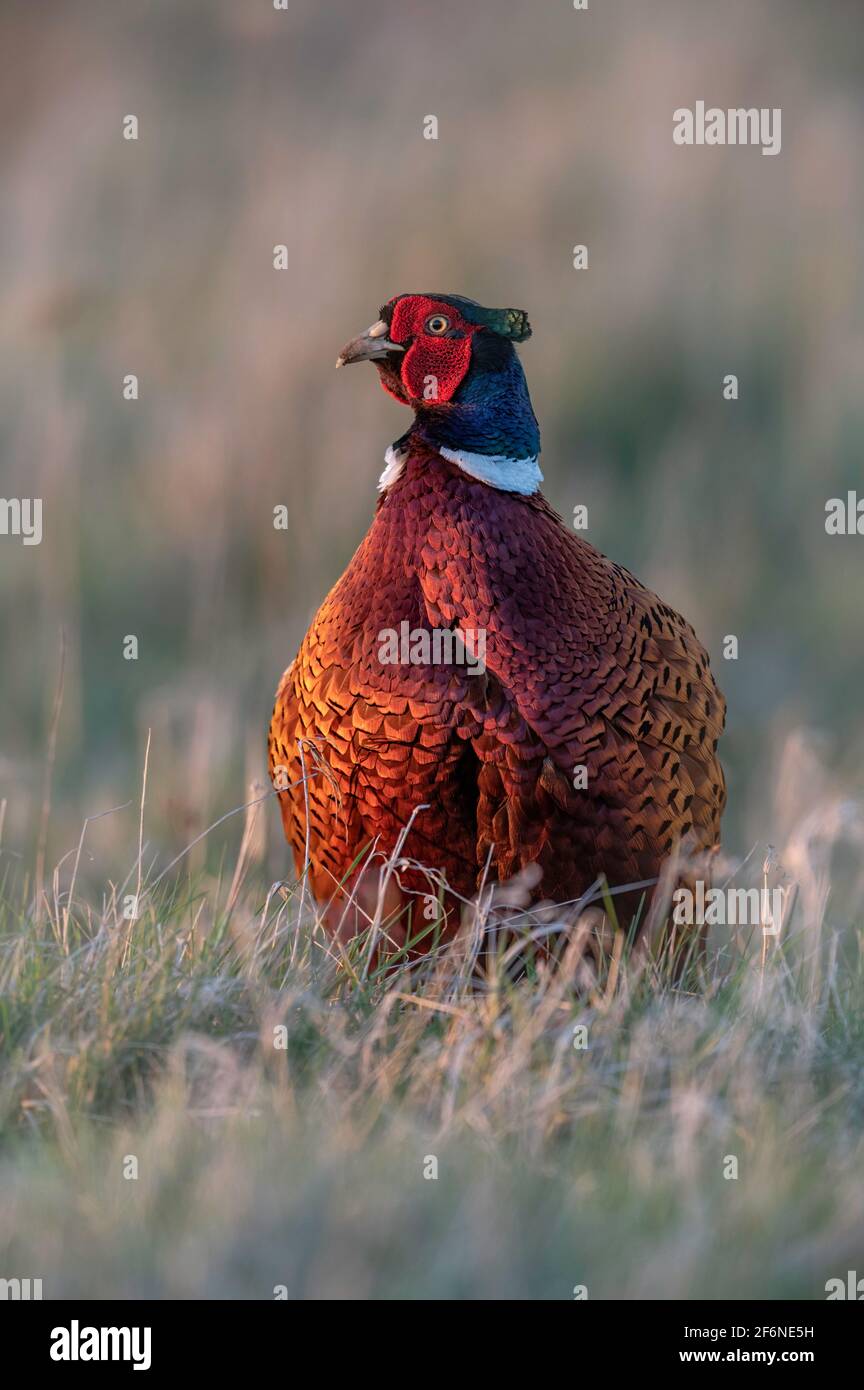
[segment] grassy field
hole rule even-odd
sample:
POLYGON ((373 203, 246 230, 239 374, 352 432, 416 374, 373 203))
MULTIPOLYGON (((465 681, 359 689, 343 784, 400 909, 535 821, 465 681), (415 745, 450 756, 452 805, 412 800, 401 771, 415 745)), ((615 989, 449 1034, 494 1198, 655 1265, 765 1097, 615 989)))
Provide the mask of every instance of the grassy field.
POLYGON ((43 1278, 45 1295, 394 1296, 646 1297, 824 1297, 826 1279, 864 1270, 864 982, 862 537, 825 534, 825 502, 861 486, 864 344, 862 14, 860 0, 615 1, 575 12, 569 0, 296 1, 279 13, 265 0, 77 0, 73 6, 6 0, 0 8, 0 296, 0 492, 45 503, 41 545, 0 534, 0 1277, 43 1278), (588 537, 694 623, 728 701, 723 874, 758 888, 763 866, 798 895, 780 940, 721 931, 682 980, 618 947, 590 979, 574 951, 559 969, 477 981, 469 969, 477 922, 453 951, 412 970, 334 959, 294 880, 272 800, 229 814, 263 789, 266 729, 278 677, 369 524, 384 449, 409 423, 366 369, 335 373, 336 352, 394 293, 432 288, 526 309, 535 331, 521 354, 543 435, 544 493, 565 519, 588 506, 588 537), (674 145, 671 113, 702 98, 723 107, 783 108, 783 152, 674 145), (139 116, 140 140, 122 138, 126 112, 139 116), (726 373, 740 377, 740 399, 723 399, 726 373), (441 121, 438 141, 422 138, 427 112, 441 121), (574 245, 588 246, 588 269, 574 269, 574 245))
MULTIPOLYGON (((533 960, 515 982, 503 946, 480 979, 473 967, 481 940, 502 910, 486 895, 454 943, 415 966, 378 959, 374 939, 334 956, 299 888, 266 884, 252 853, 256 807, 249 808, 235 864, 219 874, 143 871, 145 845, 125 883, 108 885, 100 902, 71 890, 45 895, 40 915, 17 906, 30 887, 10 874, 4 884, 0 930, 0 1271, 42 1279, 46 1297, 415 1298, 825 1298, 825 1281, 859 1267, 864 1249, 864 1074, 864 927, 826 912, 832 863, 860 909, 860 875, 842 871, 844 849, 860 848, 861 825, 850 806, 824 807, 790 837, 779 862, 795 870, 799 897, 779 940, 730 932, 674 980, 665 962, 631 954, 619 934, 611 953, 591 955, 591 915, 571 934, 555 969, 533 960), (137 921, 123 917, 129 894, 140 903, 137 921)), ((565 924, 561 909, 519 910, 517 894, 509 923, 523 943, 565 924)))

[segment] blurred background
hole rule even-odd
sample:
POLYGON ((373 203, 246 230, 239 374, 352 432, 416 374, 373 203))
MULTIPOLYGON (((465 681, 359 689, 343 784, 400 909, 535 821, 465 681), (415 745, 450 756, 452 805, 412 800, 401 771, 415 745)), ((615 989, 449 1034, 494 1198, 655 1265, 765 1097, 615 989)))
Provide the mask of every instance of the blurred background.
MULTIPOLYGON (((529 310, 535 335, 521 353, 543 433, 546 493, 565 518, 587 503, 590 540, 684 612, 707 644, 730 710, 722 751, 731 789, 725 841, 734 854, 783 835, 772 767, 790 730, 813 731, 821 775, 854 792, 862 763, 864 538, 825 535, 825 500, 862 489, 864 105, 859 61, 864 30, 860 0, 604 1, 576 13, 570 0, 354 0, 292 0, 286 12, 263 0, 3 1, 0 19, 0 228, 0 496, 44 499, 42 545, 0 536, 0 797, 6 800, 4 848, 29 860, 37 834, 62 640, 66 642, 47 862, 75 847, 84 818, 133 802, 90 827, 84 876, 125 872, 134 853, 144 747, 152 730, 146 839, 165 859, 246 796, 251 780, 264 777, 264 742, 274 689, 312 614, 367 528, 385 447, 409 422, 367 369, 335 374, 335 354, 397 291, 443 290, 529 310), (702 99, 709 105, 782 108, 782 153, 769 159, 753 148, 676 148, 672 111, 702 99), (723 401, 725 374, 739 376, 740 400, 723 401), (123 378, 138 375, 140 399, 124 401, 123 378), (589 269, 573 269, 573 246, 588 245, 589 269), (725 635, 739 637, 738 661, 722 659, 725 635), (127 114, 140 120, 139 140, 122 138, 127 114), (427 114, 439 118, 438 141, 422 138, 427 114), (273 507, 288 507, 288 530, 273 529, 273 507), (126 636, 138 636, 138 661, 123 659, 126 636), (273 269, 274 245, 287 246, 287 270, 273 269)), ((288 869, 274 807, 268 805, 269 862, 275 874, 288 869)))

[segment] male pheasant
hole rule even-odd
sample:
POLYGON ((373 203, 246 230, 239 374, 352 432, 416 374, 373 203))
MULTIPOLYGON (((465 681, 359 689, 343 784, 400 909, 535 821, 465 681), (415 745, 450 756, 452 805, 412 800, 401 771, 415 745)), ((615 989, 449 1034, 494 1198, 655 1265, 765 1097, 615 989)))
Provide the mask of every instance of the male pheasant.
POLYGON ((717 847, 726 786, 716 752, 726 706, 711 674, 707 655, 690 625, 627 571, 568 529, 540 492, 539 431, 515 347, 532 333, 523 311, 489 309, 453 294, 407 294, 389 300, 375 324, 343 349, 336 365, 371 360, 386 391, 415 412, 411 429, 386 452, 376 516, 347 569, 325 600, 278 688, 269 739, 271 777, 279 793, 286 837, 330 928, 344 938, 356 933, 380 886, 369 856, 399 852, 399 868, 389 881, 386 907, 395 941, 423 934, 416 904, 432 893, 426 866, 446 879, 444 933, 456 930, 459 900, 470 901, 481 879, 504 881, 533 863, 537 898, 574 901, 603 874, 612 888, 653 882, 678 844, 700 852, 717 847))

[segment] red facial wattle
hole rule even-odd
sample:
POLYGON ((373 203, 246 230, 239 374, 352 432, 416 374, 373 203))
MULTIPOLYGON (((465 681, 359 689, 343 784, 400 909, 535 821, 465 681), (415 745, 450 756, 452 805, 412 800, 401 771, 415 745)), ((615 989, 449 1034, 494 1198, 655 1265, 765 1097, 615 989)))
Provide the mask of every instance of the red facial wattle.
POLYGON ((467 323, 450 305, 420 296, 401 298, 394 307, 390 331, 393 341, 400 343, 413 339, 401 362, 401 382, 411 400, 431 403, 450 401, 466 376, 471 363, 471 339, 478 328, 467 323), (443 315, 449 320, 451 330, 460 336, 433 335, 426 330, 426 323, 436 315, 443 315))

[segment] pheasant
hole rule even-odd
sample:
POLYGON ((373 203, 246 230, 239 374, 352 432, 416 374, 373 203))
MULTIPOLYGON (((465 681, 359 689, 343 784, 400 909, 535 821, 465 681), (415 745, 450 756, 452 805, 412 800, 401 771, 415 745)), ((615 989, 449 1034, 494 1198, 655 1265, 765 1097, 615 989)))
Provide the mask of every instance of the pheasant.
POLYGON ((344 940, 358 931, 380 888, 370 857, 398 854, 396 871, 387 878, 386 908, 395 942, 420 939, 418 901, 429 901, 431 868, 446 882, 437 937, 456 931, 459 902, 471 901, 481 882, 505 882, 532 864, 536 898, 572 903, 603 875, 612 890, 650 886, 679 845, 704 853, 717 849, 726 786, 716 751, 726 712, 704 649, 689 624, 627 571, 570 530, 540 493, 539 431, 515 345, 532 334, 524 311, 489 309, 455 294, 406 294, 390 299, 371 328, 344 347, 335 365, 372 361, 387 392, 415 412, 412 427, 387 450, 373 522, 347 569, 322 604, 278 689, 269 735, 269 761, 288 843, 330 930, 344 940))

